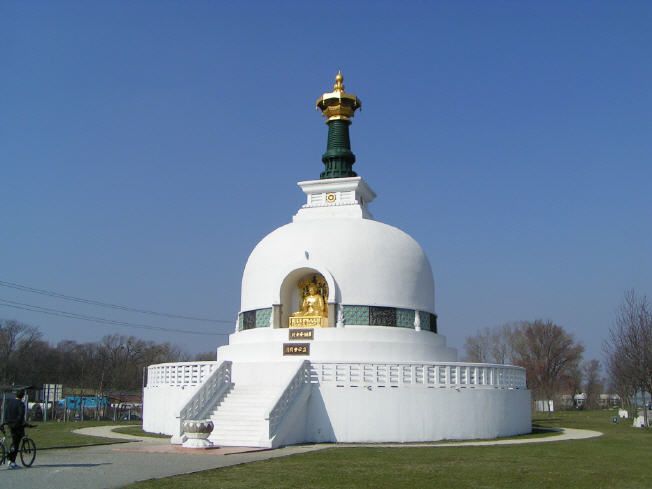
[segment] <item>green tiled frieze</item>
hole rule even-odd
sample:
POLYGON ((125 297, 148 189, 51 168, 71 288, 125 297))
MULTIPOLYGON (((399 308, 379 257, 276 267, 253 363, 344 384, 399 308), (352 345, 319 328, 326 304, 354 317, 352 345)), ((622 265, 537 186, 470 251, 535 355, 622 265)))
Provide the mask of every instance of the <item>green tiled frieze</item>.
POLYGON ((243 319, 243 330, 254 329, 256 326, 256 311, 254 310, 252 311, 246 311, 242 313, 243 319))
POLYGON ((387 307, 369 306, 369 324, 373 326, 385 326, 392 327, 396 326, 396 308, 387 307))
POLYGON ((238 318, 238 331, 240 331, 257 328, 269 327, 272 311, 271 307, 262 309, 240 312, 238 318))
POLYGON ((256 310, 256 328, 260 328, 269 327, 270 323, 270 319, 272 312, 272 308, 268 308, 264 309, 260 309, 256 310))
POLYGON ((419 311, 420 326, 421 330, 425 330, 430 331, 430 313, 423 311, 419 311))
POLYGON ((410 309, 396 309, 396 326, 399 327, 410 328, 414 329, 415 311, 410 309))
POLYGON ((420 321, 420 325, 421 329, 437 333, 437 316, 434 314, 422 311, 419 312, 420 321))
MULTIPOLYGON (((408 309, 374 306, 350 305, 342 305, 344 325, 382 326, 393 327, 414 328, 415 314, 416 311, 408 309)), ((425 311, 418 311, 421 330, 428 331, 437 332, 437 316, 425 311)))
POLYGON ((343 316, 345 325, 370 325, 369 316, 369 306, 345 305, 343 307, 343 316))

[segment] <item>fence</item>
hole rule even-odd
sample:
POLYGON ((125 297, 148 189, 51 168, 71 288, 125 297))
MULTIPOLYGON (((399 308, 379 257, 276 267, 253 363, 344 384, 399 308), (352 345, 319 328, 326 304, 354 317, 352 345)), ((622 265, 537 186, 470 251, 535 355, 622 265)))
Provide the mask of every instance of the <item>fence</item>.
POLYGON ((399 363, 389 364, 355 363, 311 363, 309 377, 305 380, 310 383, 323 384, 334 383, 339 386, 375 385, 381 387, 423 386, 435 388, 480 388, 525 389, 526 385, 525 369, 520 367, 490 364, 448 363, 428 362, 430 363, 399 363))

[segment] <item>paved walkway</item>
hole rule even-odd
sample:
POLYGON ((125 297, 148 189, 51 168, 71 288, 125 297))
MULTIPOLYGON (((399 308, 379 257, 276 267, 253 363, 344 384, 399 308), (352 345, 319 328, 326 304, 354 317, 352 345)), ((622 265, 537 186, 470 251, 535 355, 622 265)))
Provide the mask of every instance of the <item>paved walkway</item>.
POLYGON ((31 469, 6 470, 4 465, 0 475, 0 486, 5 487, 44 487, 50 489, 96 489, 117 488, 137 481, 205 470, 280 457, 340 446, 402 447, 503 445, 508 444, 541 443, 556 441, 581 439, 600 436, 599 432, 584 430, 566 429, 557 436, 522 439, 436 444, 341 445, 325 444, 291 446, 279 449, 267 450, 233 447, 204 450, 185 449, 171 445, 167 439, 134 436, 111 432, 112 427, 96 427, 77 431, 87 435, 136 440, 130 443, 69 449, 46 450, 38 452, 35 464, 31 469))
POLYGON ((156 443, 169 442, 169 440, 165 438, 142 436, 136 436, 118 432, 113 430, 120 427, 124 428, 126 426, 98 426, 100 427, 80 428, 82 429, 73 430, 74 433, 91 436, 135 441, 139 441, 149 443, 156 443))
POLYGON ((602 436, 601 432, 589 430, 565 428, 550 431, 558 431, 558 435, 553 435, 542 437, 520 438, 497 440, 437 443, 401 444, 383 444, 365 445, 363 446, 388 447, 452 447, 475 446, 515 445, 538 443, 555 442, 571 440, 578 440, 592 438, 602 436))

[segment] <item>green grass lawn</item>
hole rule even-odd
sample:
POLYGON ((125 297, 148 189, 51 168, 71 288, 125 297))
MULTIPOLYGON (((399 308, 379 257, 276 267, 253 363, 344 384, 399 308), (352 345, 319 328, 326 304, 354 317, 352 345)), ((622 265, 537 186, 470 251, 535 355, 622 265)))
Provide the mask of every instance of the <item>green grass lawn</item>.
POLYGON ((652 431, 631 428, 631 421, 613 425, 614 411, 590 411, 586 412, 561 412, 535 418, 534 423, 542 427, 562 427, 592 429, 603 432, 604 436, 594 439, 513 446, 429 448, 369 448, 339 447, 282 458, 129 485, 130 489, 169 488, 218 489, 255 488, 278 489, 319 489, 384 488, 401 489, 432 488, 507 489, 511 488, 598 489, 649 489, 652 485, 652 431))
POLYGON ((81 422, 57 422, 35 423, 37 428, 26 428, 27 435, 35 441, 38 449, 69 447, 74 446, 82 446, 99 445, 125 442, 125 440, 112 439, 75 434, 72 431, 77 429, 89 427, 122 424, 127 425, 130 423, 124 422, 102 421, 85 421, 81 422))

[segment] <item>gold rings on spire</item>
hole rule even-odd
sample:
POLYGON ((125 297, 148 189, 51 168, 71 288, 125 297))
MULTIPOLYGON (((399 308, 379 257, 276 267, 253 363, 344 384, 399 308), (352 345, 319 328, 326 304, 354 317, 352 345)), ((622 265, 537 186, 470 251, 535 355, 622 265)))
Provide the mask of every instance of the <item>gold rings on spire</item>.
POLYGON ((344 88, 342 72, 338 71, 333 88, 333 92, 325 93, 316 101, 316 107, 321 110, 327 121, 336 120, 344 120, 348 121, 353 117, 356 110, 361 108, 361 101, 354 94, 346 93, 344 88))

